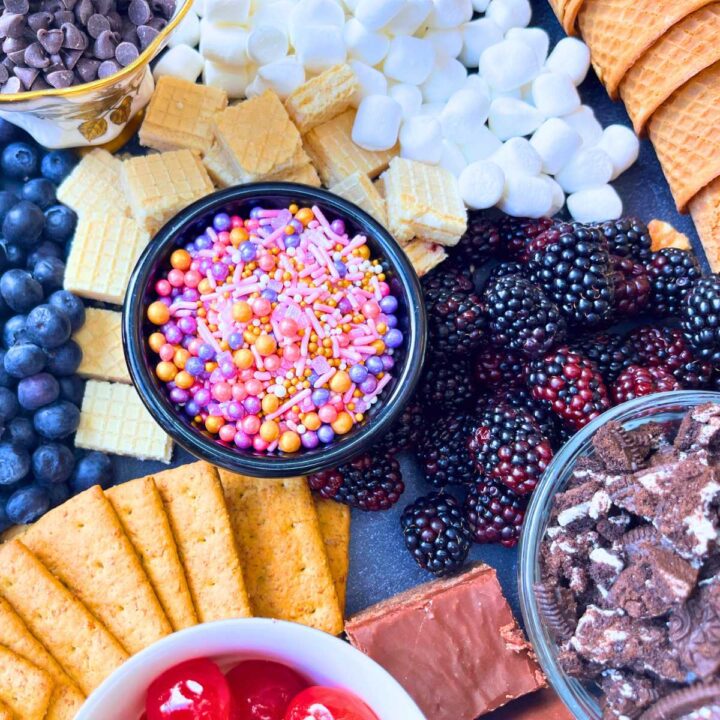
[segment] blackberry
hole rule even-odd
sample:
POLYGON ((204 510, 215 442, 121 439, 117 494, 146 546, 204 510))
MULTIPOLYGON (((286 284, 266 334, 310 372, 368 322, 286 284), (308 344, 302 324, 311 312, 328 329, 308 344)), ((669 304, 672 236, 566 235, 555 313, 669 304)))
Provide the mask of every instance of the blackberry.
POLYGON ((485 212, 471 211, 468 214, 468 225, 466 231, 451 252, 452 257, 469 265, 479 265, 497 253, 501 240, 497 222, 487 218, 485 212))
POLYGON ((525 278, 515 275, 509 275, 489 284, 484 293, 483 298, 489 329, 495 342, 512 350, 519 351, 530 357, 546 352, 553 346, 564 339, 566 331, 566 323, 555 304, 549 301, 540 289, 525 278))
POLYGON ((436 487, 441 488, 449 484, 470 485, 478 479, 477 471, 468 451, 468 417, 464 414, 448 415, 438 420, 432 429, 432 441, 419 445, 419 454, 426 479, 436 487))
POLYGON ((462 408, 472 401, 476 393, 476 385, 469 359, 465 358, 454 358, 450 363, 446 358, 439 356, 431 356, 426 363, 417 393, 418 399, 431 414, 441 413, 445 409, 458 409, 462 408))
POLYGON ((504 388, 497 391, 496 402, 506 402, 510 407, 524 411, 529 414, 538 426, 542 434, 550 440, 553 450, 557 450, 569 437, 568 433, 555 415, 544 403, 533 398, 529 390, 519 387, 517 388, 504 388))
POLYGON ((494 282, 497 279, 513 275, 517 275, 522 276, 525 271, 525 265, 522 263, 513 261, 499 262, 491 271, 488 278, 488 283, 494 282))
POLYGON ((489 406, 476 421, 468 444, 469 452, 479 472, 485 477, 504 484, 518 494, 528 494, 535 488, 553 455, 553 451, 549 439, 543 435, 534 420, 523 410, 516 409, 502 403, 496 406, 489 406))
POLYGON ((609 252, 614 255, 634 259, 644 264, 649 259, 651 252, 651 238, 647 226, 642 221, 632 217, 626 217, 615 220, 611 220, 597 226, 607 245, 609 252))
POLYGON ((585 356, 595 363, 607 385, 611 384, 617 377, 620 372, 632 364, 639 364, 640 358, 632 343, 627 340, 623 335, 616 333, 600 333, 583 336, 576 341, 569 344, 570 350, 585 356))
POLYGON ((653 253, 647 264, 647 268, 652 290, 651 295, 651 305, 653 313, 659 316, 678 316, 682 310, 686 296, 693 286, 701 277, 701 271, 697 260, 692 252, 678 248, 668 247, 653 253))
POLYGON ((720 364, 720 276, 712 275, 711 277, 699 280, 687 295, 682 313, 682 327, 689 343, 699 357, 709 360, 715 365, 720 364))
POLYGON ((528 218, 518 218, 507 216, 499 223, 499 229, 501 240, 501 249, 505 255, 526 263, 528 259, 527 249, 529 244, 532 240, 552 227, 556 223, 550 218, 545 217, 536 219, 528 218))
POLYGON ((679 383, 671 373, 660 367, 643 367, 635 365, 631 365, 620 374, 610 390, 613 401, 618 404, 637 397, 645 396, 655 393, 680 389, 679 383))
POLYGON ((425 423, 421 404, 414 398, 403 410, 400 416, 393 424, 381 443, 382 447, 386 448, 388 453, 392 454, 418 446, 424 430, 425 423))
POLYGON ((464 505, 465 516, 473 534, 473 540, 477 543, 499 543, 511 549, 518 543, 528 501, 500 483, 485 480, 476 484, 467 495, 464 505))
POLYGON ((562 224, 555 229, 557 237, 545 246, 534 251, 528 262, 528 278, 541 287, 548 299, 556 303, 569 324, 589 328, 604 324, 611 318, 614 300, 613 271, 610 257, 603 245, 596 229, 578 225, 562 224))
POLYGON ((643 311, 648 304, 651 296, 651 283, 645 266, 631 258, 613 255, 611 259, 613 270, 614 300, 614 307, 615 315, 620 318, 636 315, 643 311))
POLYGON ((362 455, 350 462, 333 469, 310 475, 308 481, 311 490, 323 497, 367 511, 387 510, 398 501, 404 490, 404 484, 397 460, 391 455, 383 455, 375 452, 362 455))
POLYGON ((474 376, 479 386, 487 388, 516 386, 524 383, 525 367, 527 360, 519 354, 504 348, 497 348, 489 344, 474 355, 472 360, 474 376))
POLYGON ((417 564, 435 575, 444 575, 460 568, 468 555, 472 540, 472 532, 463 514, 461 506, 453 496, 443 493, 432 493, 417 500, 405 508, 401 517, 401 523, 405 544, 417 564))
POLYGON ((551 353, 532 362, 528 370, 527 383, 533 397, 537 400, 545 402, 571 429, 578 430, 610 407, 607 388, 603 379, 595 364, 586 357, 565 347, 560 347, 551 353))

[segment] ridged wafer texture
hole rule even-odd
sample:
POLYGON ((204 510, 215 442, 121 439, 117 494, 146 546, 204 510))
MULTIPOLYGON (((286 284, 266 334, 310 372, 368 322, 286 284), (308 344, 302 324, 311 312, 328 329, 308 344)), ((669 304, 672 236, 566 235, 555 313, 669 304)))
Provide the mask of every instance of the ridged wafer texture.
POLYGON ((710 711, 706 714, 699 712, 711 707, 716 708, 720 705, 720 681, 709 681, 705 683, 700 683, 673 691, 644 711, 638 720, 681 720, 686 717, 711 718, 717 717, 717 711, 710 711))
POLYGON ((551 6, 562 26, 567 34, 572 35, 577 34, 576 20, 580 10, 585 0, 549 0, 551 6))
POLYGON ((11 711, 17 720, 44 720, 48 709, 53 688, 53 681, 47 673, 19 655, 4 647, 0 646, 0 699, 11 711))
MULTIPOLYGON (((652 243, 651 249, 654 253, 661 249, 670 247, 685 250, 691 250, 691 245, 688 237, 674 228, 671 224, 657 219, 653 219, 648 224, 648 230, 650 234, 652 243)), ((691 201, 691 209, 693 201, 691 201)))
POLYGON ((120 312, 88 307, 85 313, 85 321, 82 327, 74 334, 74 340, 80 345, 83 354, 81 363, 77 372, 82 377, 116 382, 131 383, 130 377, 125 360, 122 344, 121 329, 121 322, 122 316, 120 312))
POLYGON ((616 98, 619 85, 625 75, 642 54, 667 31, 692 12, 709 4, 711 0, 585 0, 578 16, 578 25, 583 38, 590 48, 593 66, 612 98, 616 98))
POLYGON ((414 240, 405 245, 403 249, 411 263, 418 277, 421 277, 429 272, 447 258, 447 254, 442 245, 421 240, 414 240))
POLYGON ((716 63, 691 79, 671 96, 654 114, 648 126, 649 136, 654 146, 678 208, 681 212, 685 211, 688 203, 701 189, 720 176, 720 63, 716 63))
POLYGON ((221 188, 228 187, 237 183, 232 164, 227 155, 217 142, 214 142, 210 148, 203 157, 203 163, 211 179, 215 185, 221 188))
POLYGON ((330 188, 331 192, 355 204, 385 226, 387 223, 387 218, 385 202, 368 176, 360 172, 356 172, 330 188))
POLYGON ((710 266, 713 272, 720 272, 720 177, 703 188, 690 202, 689 206, 690 212, 710 266))
MULTIPOLYGON (((314 187, 320 187, 322 183, 315 168, 308 158, 306 162, 296 167, 285 170, 266 178, 267 181, 277 181, 298 183, 308 185, 314 187)), ((303 150, 303 156, 307 157, 303 150)))
POLYGON ((689 15, 669 30, 640 57, 627 73, 618 89, 637 133, 642 132, 653 113, 679 88, 691 78, 711 65, 720 60, 720 3, 713 3, 689 15))

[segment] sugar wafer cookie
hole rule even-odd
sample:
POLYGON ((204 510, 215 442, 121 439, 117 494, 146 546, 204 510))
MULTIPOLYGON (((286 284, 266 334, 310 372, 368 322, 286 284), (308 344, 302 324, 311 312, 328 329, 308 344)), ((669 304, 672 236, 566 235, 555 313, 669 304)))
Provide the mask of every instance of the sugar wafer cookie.
POLYGON ((269 181, 279 181, 300 183, 314 187, 320 187, 322 183, 313 165, 309 161, 300 166, 274 175, 266 179, 269 181))
POLYGON ((331 500, 315 497, 314 501, 320 529, 336 591, 341 612, 344 612, 349 568, 350 532, 351 517, 349 506, 331 500))
POLYGON ((355 204, 384 225, 388 224, 385 209, 385 202, 368 176, 360 172, 356 172, 330 188, 331 192, 355 204))
POLYGON ((215 141, 203 158, 203 163, 212 181, 220 188, 228 187, 240 183, 234 173, 234 169, 225 152, 215 141))
POLYGON ((443 246, 436 243, 428 242, 421 240, 413 240, 403 247, 403 249, 411 263, 418 277, 422 277, 447 258, 447 254, 443 246))
POLYGON ((713 272, 720 272, 720 177, 701 190, 689 203, 690 212, 705 252, 709 264, 713 272))
POLYGON ((83 354, 81 363, 77 371, 81 377, 127 383, 131 382, 124 356, 121 333, 121 322, 122 316, 120 312, 88 307, 85 312, 85 324, 74 334, 74 339, 81 347, 83 354))
MULTIPOLYGON (((656 219, 652 219, 648 224, 648 231, 652 240, 651 251, 656 252, 661 249, 670 247, 684 250, 691 251, 691 245, 688 237, 674 228, 670 223, 656 219)), ((692 201, 691 203, 691 212, 692 210, 692 201)))
POLYGON ((48 674, 19 655, 4 647, 0 646, 0 699, 11 711, 18 720, 41 720, 45 718, 53 688, 53 682, 48 674))

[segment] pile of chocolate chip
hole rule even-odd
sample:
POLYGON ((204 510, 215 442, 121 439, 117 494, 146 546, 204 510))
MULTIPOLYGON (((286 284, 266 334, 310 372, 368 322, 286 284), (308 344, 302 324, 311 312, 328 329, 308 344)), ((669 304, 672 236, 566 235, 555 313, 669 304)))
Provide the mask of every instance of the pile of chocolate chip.
POLYGON ((0 17, 0 38, 2 42, 0 57, 0 93, 14 93, 52 88, 64 88, 111 76, 135 60, 166 25, 175 12, 176 0, 58 0, 41 0, 37 3, 26 0, 3 0, 3 11, 0 17))
POLYGON ((631 431, 610 422, 594 436, 594 452, 577 464, 567 490, 555 497, 550 526, 541 546, 542 581, 535 589, 541 613, 560 647, 559 662, 569 675, 596 683, 602 692, 603 718, 654 720, 720 717, 720 404, 707 404, 689 411, 680 424, 649 423, 631 431))

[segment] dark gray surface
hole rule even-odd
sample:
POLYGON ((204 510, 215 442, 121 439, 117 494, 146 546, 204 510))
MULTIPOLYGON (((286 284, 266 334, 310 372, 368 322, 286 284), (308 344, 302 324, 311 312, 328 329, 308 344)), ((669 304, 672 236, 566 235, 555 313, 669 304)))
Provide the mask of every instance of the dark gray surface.
MULTIPOLYGON (((404 548, 399 526, 399 517, 403 506, 430 489, 420 476, 413 458, 407 454, 401 459, 407 488, 399 507, 384 513, 353 512, 351 559, 348 595, 348 612, 353 613, 373 603, 430 579, 429 575, 417 567, 404 548)), ((690 218, 678 214, 651 144, 643 138, 639 161, 614 183, 624 202, 626 214, 633 214, 645 221, 658 218, 668 221, 697 241, 690 218)), ((517 569, 517 551, 497 546, 474 546, 471 557, 486 562, 496 568, 506 594, 515 612, 519 616, 516 575, 517 569)), ((612 102, 592 72, 580 89, 583 102, 593 107, 599 120, 605 126, 615 122, 631 126, 623 105, 612 102)), ((564 35, 546 0, 531 0, 534 14, 532 24, 544 28, 550 33, 553 44, 564 35)), ((115 462, 118 479, 129 479, 163 469, 164 465, 116 457, 115 462)), ((193 459, 186 453, 176 448, 173 465, 181 465, 193 459)))

